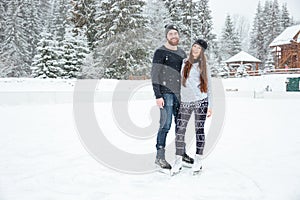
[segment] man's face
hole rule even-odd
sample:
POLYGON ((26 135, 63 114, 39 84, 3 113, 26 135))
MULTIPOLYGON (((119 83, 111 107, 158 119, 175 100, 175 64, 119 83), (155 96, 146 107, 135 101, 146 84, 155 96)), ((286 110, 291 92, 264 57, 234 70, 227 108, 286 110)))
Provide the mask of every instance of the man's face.
POLYGON ((169 44, 173 46, 177 46, 179 42, 179 35, 177 31, 175 30, 170 30, 167 34, 167 40, 169 44))

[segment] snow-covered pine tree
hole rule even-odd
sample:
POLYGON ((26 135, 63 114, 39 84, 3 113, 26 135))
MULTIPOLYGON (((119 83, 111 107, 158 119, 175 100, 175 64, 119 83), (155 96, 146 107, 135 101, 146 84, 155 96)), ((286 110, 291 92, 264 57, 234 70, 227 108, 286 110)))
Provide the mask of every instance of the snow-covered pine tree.
MULTIPOLYGON (((8 0, 0 0, 0 54, 1 55, 3 54, 4 44, 5 35, 4 32, 6 28, 6 23, 5 23, 7 19, 7 10, 8 0)), ((8 63, 11 61, 8 59, 4 58, 1 56, 0 55, 0 73, 0 77, 7 77, 7 74, 11 71, 9 66, 11 66, 14 64, 12 63, 8 63)))
POLYGON ((97 16, 97 21, 99 21, 100 26, 98 28, 97 38, 99 38, 96 59, 100 66, 99 67, 106 68, 105 77, 106 78, 126 79, 132 72, 131 71, 134 66, 143 66, 149 64, 147 53, 147 46, 145 46, 145 29, 147 21, 143 15, 143 7, 146 3, 141 0, 132 0, 128 1, 124 0, 111 0, 113 1, 102 2, 101 11, 97 16))
POLYGON ((44 28, 50 28, 50 25, 52 21, 53 17, 53 11, 55 4, 53 3, 57 0, 39 0, 37 4, 38 6, 38 18, 41 24, 40 31, 39 31, 40 33, 43 32, 44 28))
POLYGON ((102 78, 104 73, 104 69, 99 67, 95 67, 98 65, 96 64, 94 59, 93 52, 90 52, 90 53, 86 55, 85 59, 83 60, 83 64, 80 71, 78 76, 76 77, 79 79, 97 79, 102 78))
POLYGON ((249 43, 250 45, 249 39, 250 33, 249 35, 250 25, 249 20, 245 17, 237 14, 233 16, 233 22, 235 29, 235 31, 239 37, 241 42, 241 49, 246 52, 248 52, 249 48, 249 43))
POLYGON ((165 4, 165 6, 169 12, 171 23, 178 25, 180 25, 181 22, 182 24, 182 20, 181 13, 182 15, 181 9, 183 6, 182 0, 162 0, 165 4))
POLYGON ((211 48, 214 40, 216 39, 216 35, 212 32, 213 30, 213 24, 212 20, 211 11, 209 7, 209 0, 201 0, 195 2, 195 6, 193 11, 192 26, 192 36, 193 40, 198 39, 196 38, 201 38, 207 41, 208 43, 208 50, 209 52, 211 48))
POLYGON ((255 56, 262 61, 260 66, 260 70, 264 68, 266 60, 271 53, 271 49, 269 48, 269 44, 287 27, 293 23, 288 21, 293 18, 290 18, 287 10, 286 4, 283 4, 281 11, 277 0, 272 1, 265 1, 263 9, 259 1, 250 37, 250 50, 251 54, 255 56))
POLYGON ((266 49, 268 49, 270 44, 281 32, 280 24, 281 26, 280 19, 280 12, 279 7, 278 0, 273 0, 273 4, 271 1, 270 4, 270 11, 268 12, 270 15, 268 17, 269 20, 267 20, 268 24, 267 25, 268 33, 266 36, 266 49))
POLYGON ((192 36, 193 29, 192 22, 195 17, 196 7, 195 9, 196 3, 191 0, 181 0, 179 6, 179 10, 178 12, 181 19, 181 23, 179 23, 180 29, 181 40, 180 44, 186 51, 189 50, 194 40, 192 36))
POLYGON ((74 32, 74 28, 69 26, 67 26, 65 36, 64 34, 64 39, 62 42, 62 49, 63 53, 60 59, 58 60, 61 62, 62 70, 61 78, 77 78, 82 70, 82 67, 89 52, 86 36, 84 33, 84 31, 80 32, 74 32))
POLYGON ((205 53, 208 57, 208 64, 211 69, 215 72, 218 65, 218 49, 217 45, 216 36, 212 31, 213 31, 213 24, 212 20, 211 11, 209 7, 209 0, 200 0, 193 2, 194 6, 193 5, 192 16, 191 26, 192 34, 191 32, 192 38, 192 42, 196 39, 201 38, 207 41, 208 43, 208 48, 205 53))
POLYGON ((40 38, 40 34, 42 31, 43 24, 40 18, 39 9, 39 0, 26 0, 28 1, 23 1, 25 2, 24 6, 28 8, 28 10, 26 10, 26 17, 28 25, 29 37, 28 36, 29 52, 31 53, 30 58, 30 62, 29 64, 31 65, 32 60, 34 56, 36 53, 36 47, 38 42, 40 38))
POLYGON ((209 1, 207 0, 199 0, 195 1, 189 0, 164 0, 165 4, 169 11, 172 23, 177 24, 180 29, 180 35, 181 41, 180 45, 187 51, 190 49, 191 45, 196 38, 201 38, 207 40, 209 45, 208 49, 212 48, 211 47, 212 40, 216 39, 216 35, 212 33, 213 27, 211 12, 208 5, 209 1))
POLYGON ((281 27, 281 31, 283 31, 288 27, 292 25, 291 23, 291 19, 289 15, 289 12, 287 8, 287 4, 285 2, 282 6, 281 12, 280 23, 281 27))
POLYGON ((223 61, 228 59, 232 56, 236 54, 241 51, 241 45, 240 40, 237 34, 234 30, 234 28, 233 23, 229 14, 228 14, 225 21, 225 25, 222 32, 220 45, 221 47, 220 51, 221 50, 220 54, 222 58, 223 61))
POLYGON ((155 49, 161 46, 165 43, 166 39, 165 32, 165 25, 171 23, 171 21, 169 13, 163 1, 161 0, 148 0, 145 6, 144 10, 145 16, 149 21, 148 26, 147 25, 148 30, 146 33, 146 44, 149 54, 149 60, 152 60, 155 49))
POLYGON ((7 17, 6 8, 7 4, 7 0, 0 0, 0 53, 1 51, 1 47, 5 37, 4 36, 4 32, 6 25, 5 20, 6 22, 7 17))
POLYGON ((65 63, 63 58, 65 53, 64 50, 64 36, 66 32, 65 27, 67 18, 67 9, 65 0, 58 0, 56 1, 52 1, 51 10, 48 17, 50 18, 45 27, 41 35, 41 39, 37 46, 38 50, 33 58, 33 62, 31 66, 32 72, 32 77, 49 78, 60 78, 64 73, 63 68, 65 63))
POLYGON ((25 2, 20 0, 16 0, 14 1, 7 1, 6 8, 6 25, 3 33, 4 36, 2 44, 2 48, 0 54, 1 59, 6 61, 10 64, 6 69, 7 76, 12 77, 27 77, 30 73, 30 65, 32 57, 31 46, 27 39, 31 37, 31 32, 29 24, 27 21, 28 20, 28 15, 29 9, 25 6, 25 2))
POLYGON ((219 73, 224 72, 224 70, 221 62, 222 60, 221 54, 220 56, 221 51, 220 47, 217 41, 216 40, 212 40, 211 42, 210 40, 211 49, 209 51, 210 55, 208 60, 208 64, 210 67, 211 72, 212 76, 216 76, 215 77, 219 75, 219 73))
POLYGON ((31 68, 33 77, 44 78, 59 78, 63 73, 63 71, 57 61, 58 60, 58 56, 57 49, 56 50, 57 43, 53 38, 52 34, 46 30, 45 31, 41 33, 41 39, 38 43, 37 49, 37 53, 33 59, 33 62, 31 68))
POLYGON ((61 42, 64 40, 66 32, 66 27, 68 24, 68 18, 67 20, 68 15, 68 11, 69 9, 68 5, 68 0, 56 0, 54 9, 53 10, 53 20, 52 24, 53 29, 51 30, 56 41, 61 42))
MULTIPOLYGON (((4 45, 4 41, 5 37, 4 32, 6 28, 6 22, 5 24, 7 17, 6 9, 7 5, 7 0, 0 0, 0 56, 1 54, 2 56, 2 52, 4 45)), ((7 73, 7 69, 9 72, 9 69, 7 68, 7 64, 4 58, 1 56, 0 59, 0 77, 6 77, 7 73)))
POLYGON ((269 51, 267 57, 266 55, 266 59, 264 67, 265 70, 271 70, 275 68, 275 63, 274 58, 271 52, 272 51, 269 51))
POLYGON ((171 7, 173 0, 160 0, 164 2, 166 8, 169 10, 171 7))
POLYGON ((269 47, 270 43, 280 34, 280 18, 279 13, 280 13, 279 9, 278 0, 274 0, 274 2, 268 1, 266 1, 264 6, 263 13, 263 19, 264 23, 263 30, 263 40, 264 42, 263 53, 261 54, 261 58, 260 58, 262 62, 260 66, 262 70, 264 68, 267 57, 270 52, 268 51, 272 50, 269 47))
POLYGON ((261 60, 265 59, 264 58, 265 51, 264 48, 265 48, 264 44, 265 24, 263 10, 261 6, 260 2, 259 2, 257 7, 255 16, 251 33, 250 34, 250 51, 249 51, 252 55, 261 60))
POLYGON ((97 40, 95 36, 97 32, 96 25, 97 27, 97 23, 95 19, 96 17, 97 10, 99 10, 101 2, 100 1, 92 0, 71 0, 71 4, 72 6, 69 11, 71 14, 70 19, 72 23, 73 23, 75 27, 74 31, 79 30, 85 30, 85 34, 87 38, 89 48, 92 50, 95 48, 97 40))
POLYGON ((190 47, 192 38, 191 37, 191 23, 193 7, 196 4, 191 1, 193 0, 163 0, 169 13, 170 19, 170 23, 177 25, 179 27, 180 41, 180 47, 187 51, 190 47))
POLYGON ((146 36, 149 49, 152 55, 151 58, 152 58, 155 48, 160 47, 165 41, 166 40, 165 35, 165 25, 172 23, 170 17, 169 13, 162 0, 148 0, 144 8, 145 17, 149 20, 149 22, 147 26, 148 30, 146 33, 148 35, 146 36))

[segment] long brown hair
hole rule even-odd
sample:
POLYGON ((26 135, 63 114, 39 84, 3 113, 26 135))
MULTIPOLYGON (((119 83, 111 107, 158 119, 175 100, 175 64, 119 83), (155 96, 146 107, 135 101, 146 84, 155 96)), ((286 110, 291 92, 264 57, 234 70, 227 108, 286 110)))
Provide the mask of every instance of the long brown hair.
MULTIPOLYGON (((207 93, 207 81, 208 83, 207 72, 206 57, 204 54, 204 49, 202 48, 201 52, 198 58, 197 58, 199 70, 200 70, 200 78, 199 76, 200 82, 200 91, 206 93, 207 93)), ((183 70, 182 79, 182 84, 185 88, 186 86, 186 81, 189 76, 192 65, 194 62, 194 61, 192 53, 192 49, 191 48, 189 56, 186 62, 183 70)))

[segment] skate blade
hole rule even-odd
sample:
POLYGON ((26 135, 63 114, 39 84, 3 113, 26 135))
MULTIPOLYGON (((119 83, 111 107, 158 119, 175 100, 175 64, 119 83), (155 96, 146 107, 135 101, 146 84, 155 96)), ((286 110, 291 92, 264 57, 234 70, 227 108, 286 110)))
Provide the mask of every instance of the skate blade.
POLYGON ((174 172, 174 171, 171 170, 170 175, 173 176, 174 176, 180 173, 182 169, 181 167, 179 170, 179 171, 174 172))
POLYGON ((196 171, 192 171, 192 175, 195 176, 200 175, 202 172, 202 167, 201 169, 196 171))
POLYGON ((184 167, 188 168, 192 168, 193 164, 188 163, 184 162, 182 163, 184 167))
POLYGON ((171 170, 169 169, 158 169, 158 172, 163 173, 161 174, 171 175, 171 170))
POLYGON ((171 176, 175 176, 179 174, 181 172, 179 171, 177 172, 171 172, 170 174, 171 176))
POLYGON ((162 168, 159 166, 157 166, 157 172, 168 175, 171 175, 171 169, 168 169, 162 168))
POLYGON ((194 176, 196 176, 200 174, 202 172, 200 171, 193 171, 192 174, 194 176))

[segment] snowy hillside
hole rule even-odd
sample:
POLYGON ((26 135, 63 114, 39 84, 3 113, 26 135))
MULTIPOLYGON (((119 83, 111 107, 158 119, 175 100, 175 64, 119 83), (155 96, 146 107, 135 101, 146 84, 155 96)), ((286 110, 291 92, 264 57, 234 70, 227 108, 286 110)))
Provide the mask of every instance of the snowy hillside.
MULTIPOLYGON (((300 199, 300 137, 299 132, 300 92, 285 92, 285 80, 292 75, 270 75, 259 77, 251 77, 243 79, 222 79, 226 97, 226 115, 221 137, 212 153, 204 161, 204 169, 202 174, 198 176, 191 176, 189 168, 184 168, 182 172, 176 176, 172 177, 156 172, 137 175, 122 173, 109 168, 97 161, 94 156, 88 153, 81 140, 74 120, 73 99, 73 93, 76 86, 76 80, 5 79, 0 79, 0 119, 1 123, 0 158, 0 200, 13 200, 17 199, 28 200, 53 199, 72 200, 128 200, 137 199, 154 200, 159 199, 224 200, 295 200, 300 199), (272 88, 272 92, 262 92, 268 85, 272 88), (254 91, 260 92, 256 99, 254 91)), ((95 93, 95 114, 98 124, 112 144, 125 152, 141 154, 155 152, 155 133, 147 139, 134 139, 124 135, 118 126, 113 115, 112 103, 108 100, 115 91, 119 81, 115 80, 100 80, 95 93), (108 95, 101 100, 103 94, 108 95)), ((141 81, 141 87, 137 89, 137 94, 132 97, 128 110, 131 120, 138 126, 147 126, 151 121, 149 114, 155 103, 149 81, 141 81)), ((173 128, 168 137, 168 143, 174 142, 173 128)), ((194 142, 188 150, 189 155, 194 155, 194 142)), ((211 119, 207 121, 206 132, 210 127, 211 119)), ((149 160, 149 164, 153 165, 153 160, 149 160)))

